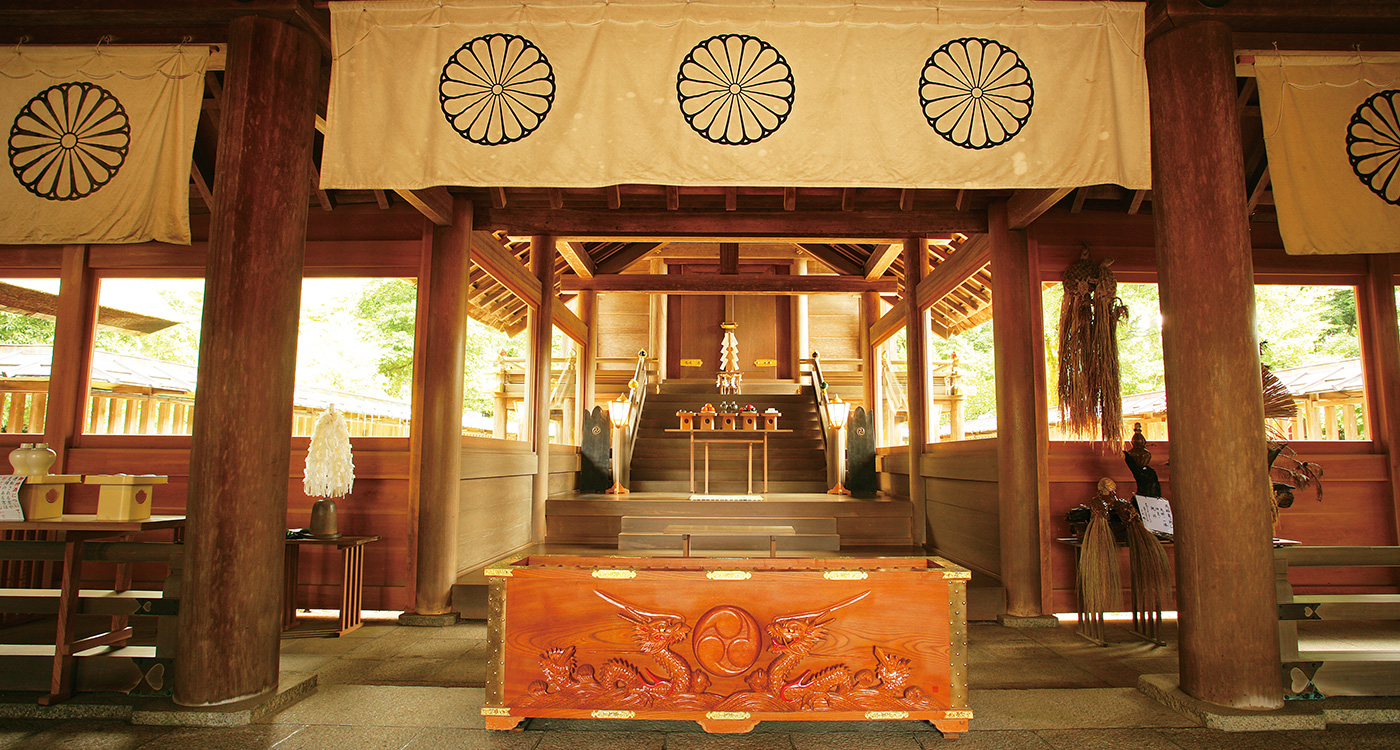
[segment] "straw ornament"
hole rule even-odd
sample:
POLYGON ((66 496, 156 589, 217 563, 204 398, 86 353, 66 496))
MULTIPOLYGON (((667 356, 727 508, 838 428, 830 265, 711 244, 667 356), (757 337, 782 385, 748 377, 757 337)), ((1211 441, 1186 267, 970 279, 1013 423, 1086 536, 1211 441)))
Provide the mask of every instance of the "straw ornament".
POLYGON ((1109 267, 1111 260, 1106 260, 1096 265, 1090 258, 1087 246, 1077 261, 1064 271, 1059 336, 1059 374, 1058 391, 1061 420, 1071 434, 1089 437, 1097 435, 1106 451, 1115 451, 1122 441, 1122 409, 1119 361, 1116 334, 1117 324, 1127 318, 1128 310, 1117 295, 1117 282, 1109 267))

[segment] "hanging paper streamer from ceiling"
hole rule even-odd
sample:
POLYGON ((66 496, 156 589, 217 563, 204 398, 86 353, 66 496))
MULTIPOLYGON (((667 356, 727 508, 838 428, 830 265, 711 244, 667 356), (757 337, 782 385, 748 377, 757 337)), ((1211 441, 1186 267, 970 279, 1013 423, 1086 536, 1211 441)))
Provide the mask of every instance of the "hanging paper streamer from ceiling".
POLYGON ((901 0, 693 0, 689 2, 550 0, 392 0, 332 3, 334 58, 321 186, 350 189, 415 189, 439 185, 593 187, 617 184, 987 188, 1042 188, 1115 183, 1134 190, 1150 188, 1147 90, 1143 53, 1144 11, 1141 3, 1038 2, 1034 0, 965 0, 914 6, 901 0))
POLYGON ((189 189, 192 153, 209 53, 207 46, 133 47, 32 47, 21 45, 0 50, 0 123, 7 129, 7 169, 0 170, 0 243, 120 243, 152 240, 189 245, 189 189))
POLYGON ((1318 56, 1259 55, 1255 58, 1262 117, 1278 223, 1286 251, 1293 254, 1338 254, 1400 252, 1400 127, 1400 54, 1374 55, 1318 56))

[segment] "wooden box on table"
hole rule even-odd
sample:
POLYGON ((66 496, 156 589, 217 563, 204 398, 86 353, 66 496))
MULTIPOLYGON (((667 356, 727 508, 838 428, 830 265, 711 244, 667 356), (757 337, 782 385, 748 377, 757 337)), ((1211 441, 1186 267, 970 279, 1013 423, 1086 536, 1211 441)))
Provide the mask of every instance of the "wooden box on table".
POLYGON ((798 559, 737 559, 532 556, 498 562, 485 571, 490 580, 488 640, 491 653, 483 712, 488 729, 511 729, 526 717, 694 720, 708 732, 747 732, 763 720, 928 720, 948 735, 966 731, 971 714, 967 704, 965 589, 969 571, 937 558, 798 559))

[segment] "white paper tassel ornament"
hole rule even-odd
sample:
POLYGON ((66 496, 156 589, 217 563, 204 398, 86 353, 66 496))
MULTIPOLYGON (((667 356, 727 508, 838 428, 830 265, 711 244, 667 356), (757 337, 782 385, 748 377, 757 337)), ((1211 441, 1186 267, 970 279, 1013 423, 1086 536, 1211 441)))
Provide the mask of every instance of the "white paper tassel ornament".
POLYGON ((348 427, 341 413, 333 405, 318 418, 313 430, 305 466, 304 483, 305 494, 310 497, 342 497, 352 490, 354 478, 354 468, 348 427))

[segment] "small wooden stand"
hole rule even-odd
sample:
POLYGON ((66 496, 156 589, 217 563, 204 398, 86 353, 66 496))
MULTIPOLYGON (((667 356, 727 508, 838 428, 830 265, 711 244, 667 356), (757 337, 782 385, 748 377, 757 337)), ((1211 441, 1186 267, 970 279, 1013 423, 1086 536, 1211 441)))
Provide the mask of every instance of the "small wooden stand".
POLYGON ((83 478, 79 475, 44 475, 40 476, 28 476, 20 489, 19 497, 26 521, 31 521, 57 519, 63 515, 66 485, 80 482, 83 478))
POLYGON ((341 603, 338 627, 334 630, 318 632, 314 635, 334 636, 339 637, 362 627, 363 550, 366 544, 379 540, 380 536, 342 536, 334 539, 317 539, 311 538, 287 539, 285 545, 283 607, 283 631, 291 628, 297 624, 296 614, 297 586, 299 570, 299 551, 302 544, 324 545, 335 544, 342 554, 342 570, 341 603))

